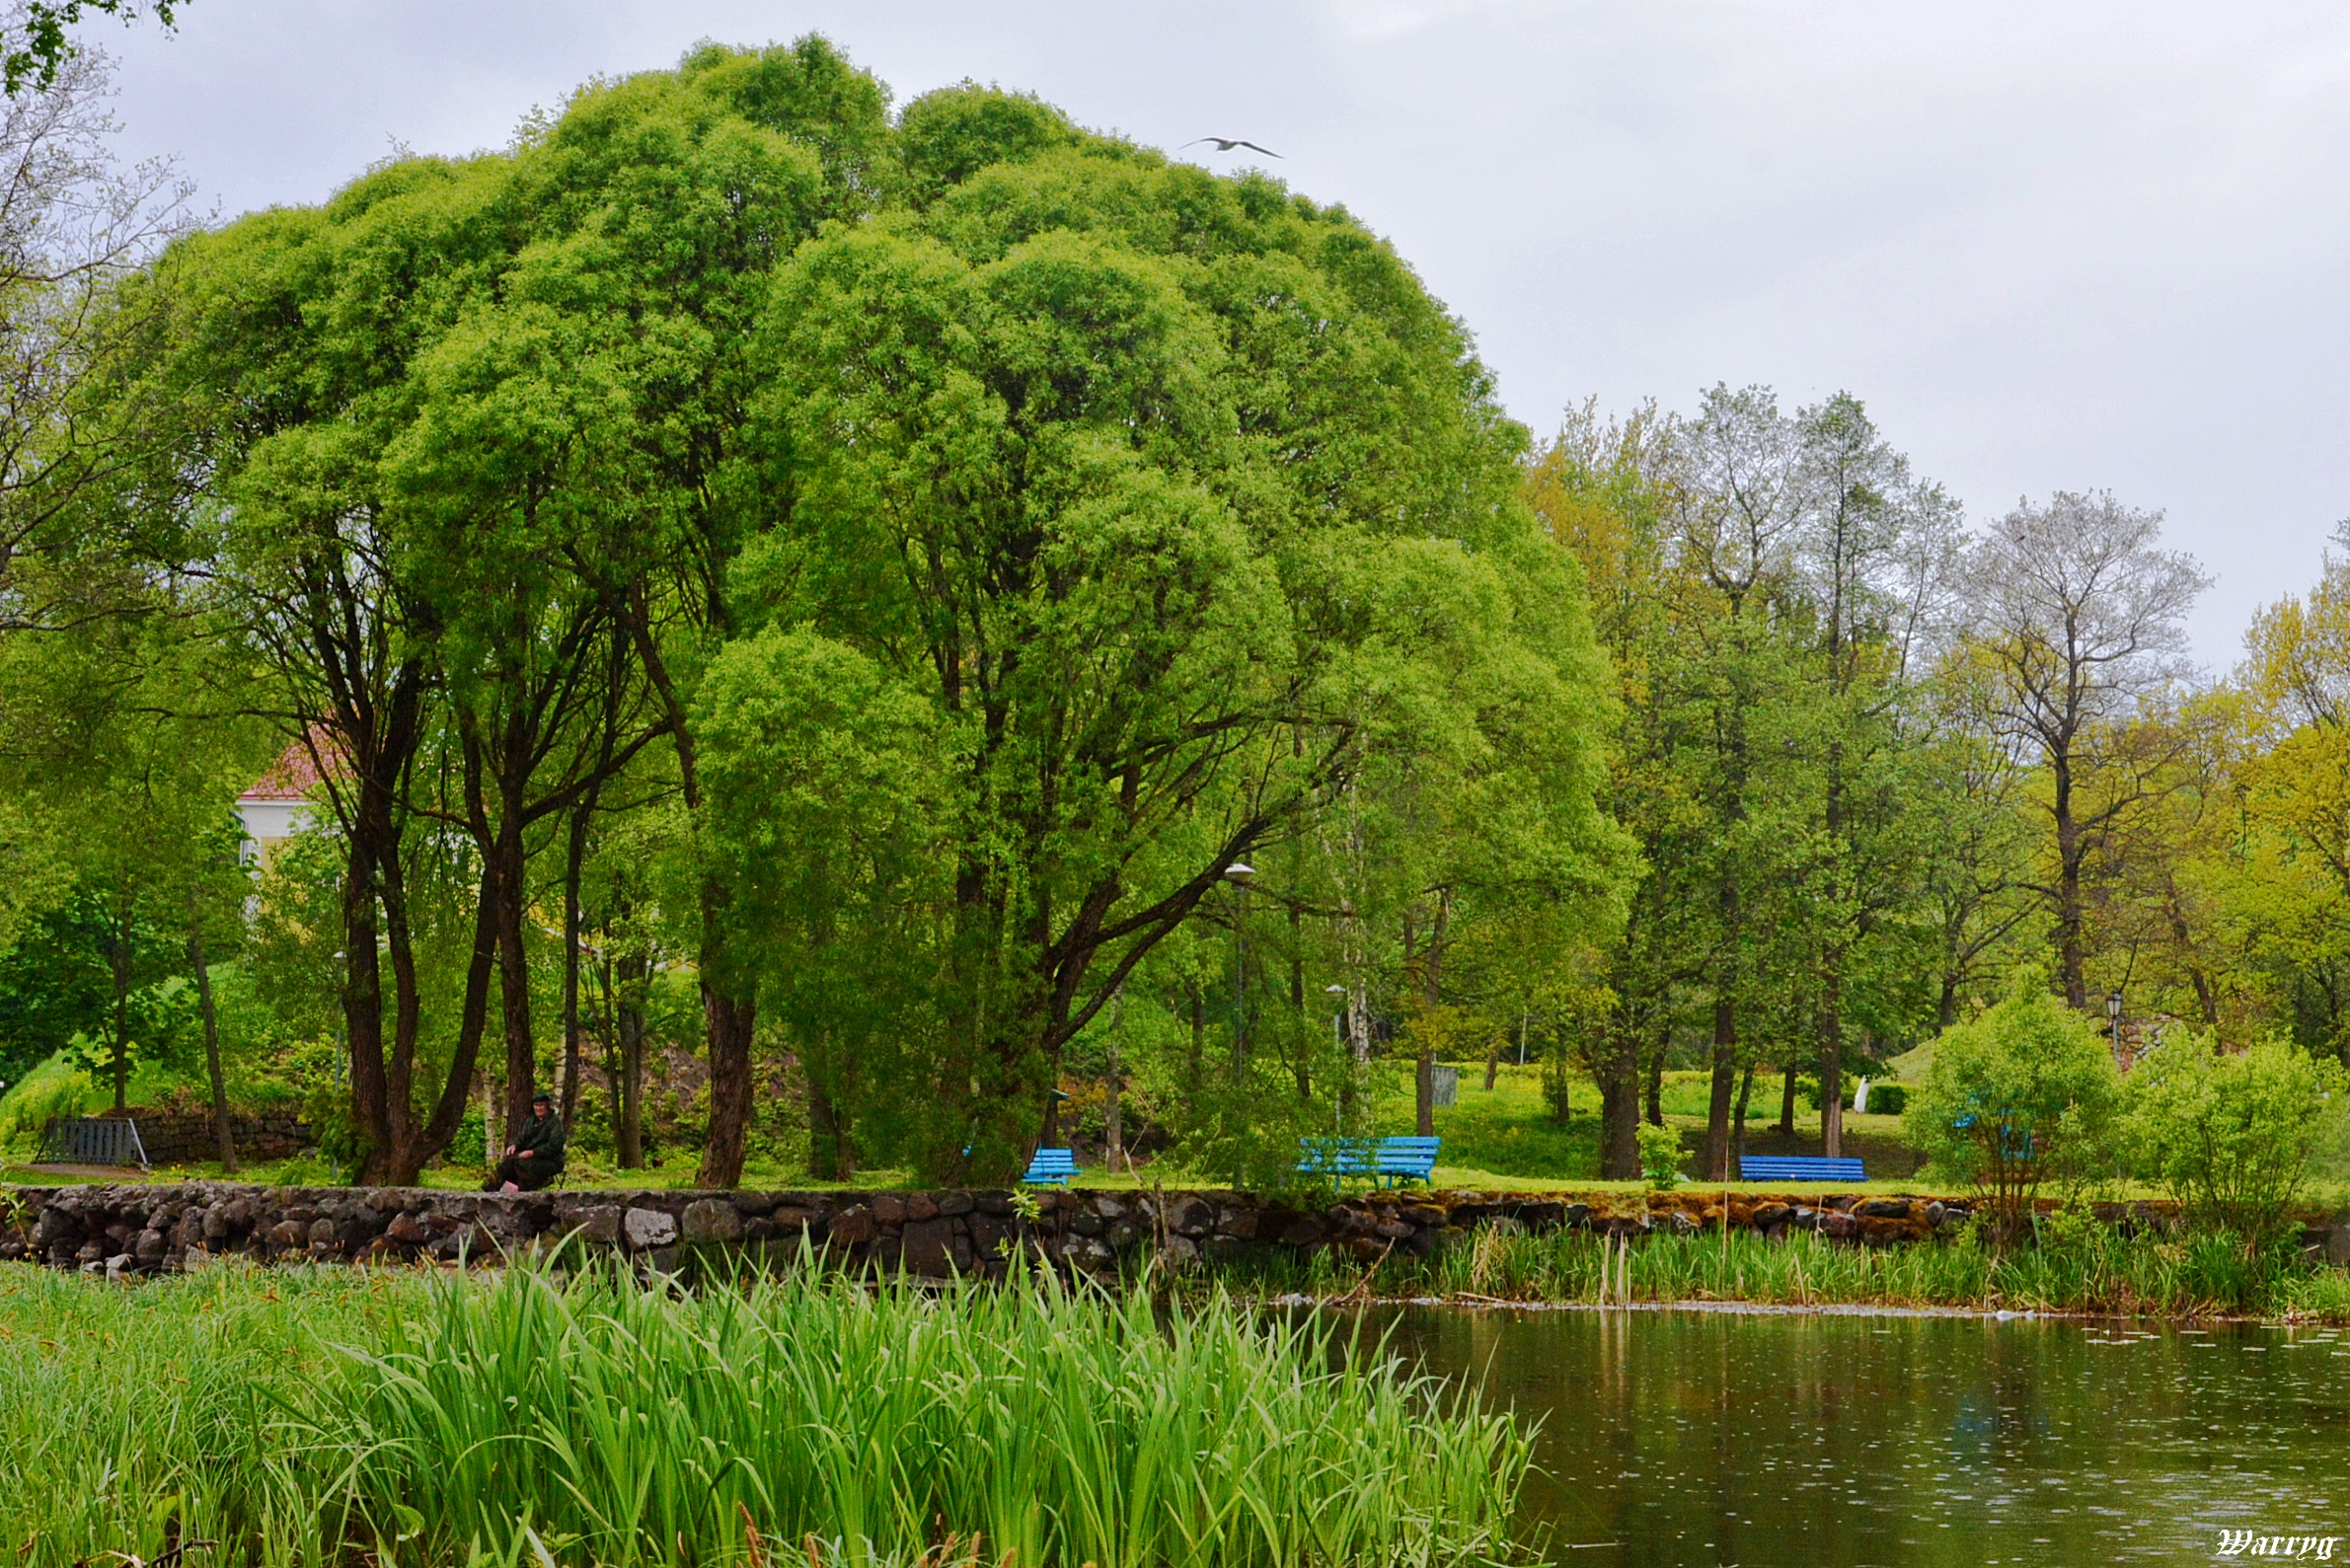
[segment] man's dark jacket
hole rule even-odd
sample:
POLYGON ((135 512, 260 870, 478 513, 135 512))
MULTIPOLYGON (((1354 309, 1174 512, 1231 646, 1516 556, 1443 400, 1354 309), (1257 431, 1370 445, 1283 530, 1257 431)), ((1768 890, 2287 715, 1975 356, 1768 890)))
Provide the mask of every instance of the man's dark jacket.
POLYGON ((567 1135, 562 1119, 552 1111, 544 1117, 535 1116, 525 1124, 513 1145, 517 1152, 516 1160, 528 1173, 542 1182, 550 1180, 564 1168, 567 1135), (520 1157, 525 1150, 530 1154, 528 1159, 520 1157))

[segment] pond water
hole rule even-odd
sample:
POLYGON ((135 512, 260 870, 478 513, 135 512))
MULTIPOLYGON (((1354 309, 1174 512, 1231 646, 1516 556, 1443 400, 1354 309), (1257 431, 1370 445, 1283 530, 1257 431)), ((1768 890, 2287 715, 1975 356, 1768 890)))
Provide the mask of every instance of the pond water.
POLYGON ((1469 1380, 1542 1424, 1526 1510, 1549 1533, 1549 1560, 1574 1565, 1748 1564, 1748 1568, 2238 1561, 2221 1551, 2223 1530, 2265 1535, 2338 1536, 2330 1560, 2350 1560, 2350 1335, 2338 1330, 1912 1316, 1690 1311, 1484 1310, 1402 1307, 1366 1309, 1360 1324, 1429 1371, 1469 1380))

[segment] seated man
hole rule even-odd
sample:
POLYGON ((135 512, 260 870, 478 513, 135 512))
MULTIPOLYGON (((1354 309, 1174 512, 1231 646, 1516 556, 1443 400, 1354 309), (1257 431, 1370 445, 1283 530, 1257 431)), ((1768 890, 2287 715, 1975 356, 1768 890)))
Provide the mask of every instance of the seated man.
POLYGON ((519 1192, 539 1190, 553 1181, 565 1167, 566 1131, 562 1119, 553 1112, 551 1097, 542 1092, 532 1096, 532 1118, 524 1125, 515 1144, 509 1145, 484 1191, 519 1192))

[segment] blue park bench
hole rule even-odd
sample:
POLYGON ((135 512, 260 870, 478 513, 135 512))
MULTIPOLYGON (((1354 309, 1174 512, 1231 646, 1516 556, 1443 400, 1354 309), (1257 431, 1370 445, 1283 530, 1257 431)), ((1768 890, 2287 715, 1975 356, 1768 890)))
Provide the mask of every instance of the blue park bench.
POLYGON ((1847 1181, 1857 1182, 1865 1180, 1862 1160, 1857 1157, 1835 1158, 1796 1157, 1741 1156, 1741 1179, 1749 1181, 1800 1181, 1823 1182, 1847 1181))
POLYGON ((1067 1187, 1073 1176, 1082 1173, 1075 1164, 1073 1151, 1068 1148, 1038 1148, 1021 1180, 1023 1184, 1067 1187))
POLYGON ((1296 1168, 1301 1173, 1338 1177, 1359 1176, 1371 1178, 1385 1188, 1416 1181, 1426 1185, 1432 1181, 1432 1172, 1442 1139, 1403 1136, 1379 1139, 1308 1138, 1300 1140, 1300 1158, 1296 1168))

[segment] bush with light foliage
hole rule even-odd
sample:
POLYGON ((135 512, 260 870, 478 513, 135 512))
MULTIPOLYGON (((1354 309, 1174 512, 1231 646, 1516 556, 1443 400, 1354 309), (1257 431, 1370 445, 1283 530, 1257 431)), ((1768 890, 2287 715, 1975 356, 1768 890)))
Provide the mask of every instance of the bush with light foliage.
POLYGON ((1932 1063, 1904 1111, 1905 1134, 1945 1177, 1973 1183, 1997 1220, 2010 1223, 2027 1213, 2041 1185, 2053 1176, 2085 1172, 2109 1151, 2119 1093, 2118 1075, 2095 1024, 2051 994, 2042 975, 2021 975, 2004 1001, 1940 1037, 1932 1063))
POLYGON ((2312 1154, 2342 1116, 2345 1077, 2340 1067, 2282 1041, 2264 1041, 2236 1055, 2218 1050, 2208 1036, 2170 1042, 2138 1064, 2129 1078, 2127 1126, 2133 1164, 2139 1175, 2166 1186, 2192 1223, 2253 1238, 2277 1227, 2302 1191, 2312 1154))

